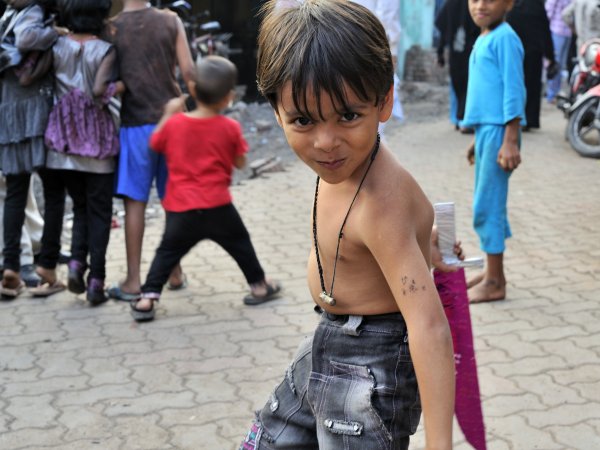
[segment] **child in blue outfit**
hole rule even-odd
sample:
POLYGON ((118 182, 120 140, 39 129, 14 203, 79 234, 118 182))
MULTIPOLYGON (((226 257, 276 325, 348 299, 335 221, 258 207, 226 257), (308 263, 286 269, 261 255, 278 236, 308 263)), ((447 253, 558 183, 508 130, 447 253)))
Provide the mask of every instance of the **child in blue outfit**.
POLYGON ((512 8, 513 0, 469 0, 469 10, 474 21, 481 29, 481 35, 477 40, 470 57, 469 75, 466 108, 463 126, 473 127, 475 131, 475 141, 468 150, 469 163, 475 164, 475 181, 473 205, 474 227, 480 239, 480 247, 487 255, 485 272, 469 281, 469 298, 472 303, 501 300, 506 296, 506 281, 503 268, 503 255, 505 248, 505 240, 512 235, 507 217, 508 180, 512 172, 520 163, 520 128, 524 123, 524 109, 526 94, 524 83, 523 64, 524 51, 520 39, 511 27, 504 20, 505 15, 512 8))

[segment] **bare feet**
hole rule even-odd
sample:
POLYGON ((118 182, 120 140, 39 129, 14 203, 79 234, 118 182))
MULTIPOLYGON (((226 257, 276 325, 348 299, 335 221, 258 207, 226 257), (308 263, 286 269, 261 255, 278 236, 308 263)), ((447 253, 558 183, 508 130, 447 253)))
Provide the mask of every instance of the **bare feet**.
POLYGON ((19 273, 9 269, 4 269, 3 273, 2 282, 2 287, 9 289, 16 289, 21 285, 21 281, 19 273))
POLYGON ((482 282, 485 276, 485 272, 481 272, 468 280, 467 283, 467 288, 469 289, 482 282))
POLYGON ((183 272, 180 264, 178 264, 171 272, 168 280, 167 285, 170 290, 178 290, 184 287, 187 281, 184 273, 183 272))
POLYGON ((39 266, 37 266, 35 272, 36 270, 37 276, 38 274, 42 281, 42 283, 55 284, 57 280, 56 271, 55 269, 50 269, 39 266))
POLYGON ((488 279, 483 279, 482 281, 468 290, 469 303, 479 303, 503 300, 506 294, 506 283, 501 283, 497 281, 488 279))

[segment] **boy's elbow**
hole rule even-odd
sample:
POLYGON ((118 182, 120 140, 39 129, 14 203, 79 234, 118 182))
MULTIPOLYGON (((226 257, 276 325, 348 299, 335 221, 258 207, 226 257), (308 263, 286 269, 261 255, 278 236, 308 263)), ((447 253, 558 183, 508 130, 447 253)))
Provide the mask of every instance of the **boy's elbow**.
POLYGON ((420 335, 427 342, 437 348, 443 348, 447 347, 452 348, 452 337, 447 319, 443 313, 438 317, 432 317, 422 321, 414 332, 410 331, 411 338, 418 339, 419 337, 414 334, 420 335))
POLYGON ((236 157, 234 161, 234 165, 236 168, 241 170, 241 169, 245 168, 247 163, 247 159, 245 155, 244 156, 240 156, 236 157))

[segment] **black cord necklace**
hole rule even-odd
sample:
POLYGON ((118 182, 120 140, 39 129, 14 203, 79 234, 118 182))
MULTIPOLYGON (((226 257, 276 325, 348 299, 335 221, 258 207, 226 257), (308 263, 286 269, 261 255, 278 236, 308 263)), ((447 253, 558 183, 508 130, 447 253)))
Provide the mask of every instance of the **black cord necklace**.
POLYGON ((378 132, 375 145, 370 157, 368 166, 360 182, 341 225, 338 237, 335 257, 330 291, 327 293, 325 286, 323 270, 320 258, 317 234, 317 203, 320 177, 317 177, 314 197, 313 212, 313 237, 317 264, 322 292, 319 294, 319 298, 325 303, 333 307, 336 303, 333 293, 337 264, 339 256, 340 243, 343 236, 343 231, 352 207, 357 197, 369 171, 374 161, 380 146, 380 136, 378 132))

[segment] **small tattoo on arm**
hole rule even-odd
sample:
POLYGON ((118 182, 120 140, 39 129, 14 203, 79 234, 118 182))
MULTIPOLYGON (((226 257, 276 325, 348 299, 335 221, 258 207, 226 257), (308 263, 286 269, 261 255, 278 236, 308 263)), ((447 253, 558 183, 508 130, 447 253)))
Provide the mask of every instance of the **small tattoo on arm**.
POLYGON ((414 279, 410 279, 406 276, 402 276, 401 281, 403 286, 402 290, 402 294, 406 297, 407 293, 412 294, 416 293, 420 290, 422 291, 426 291, 426 286, 421 284, 420 288, 414 279))

